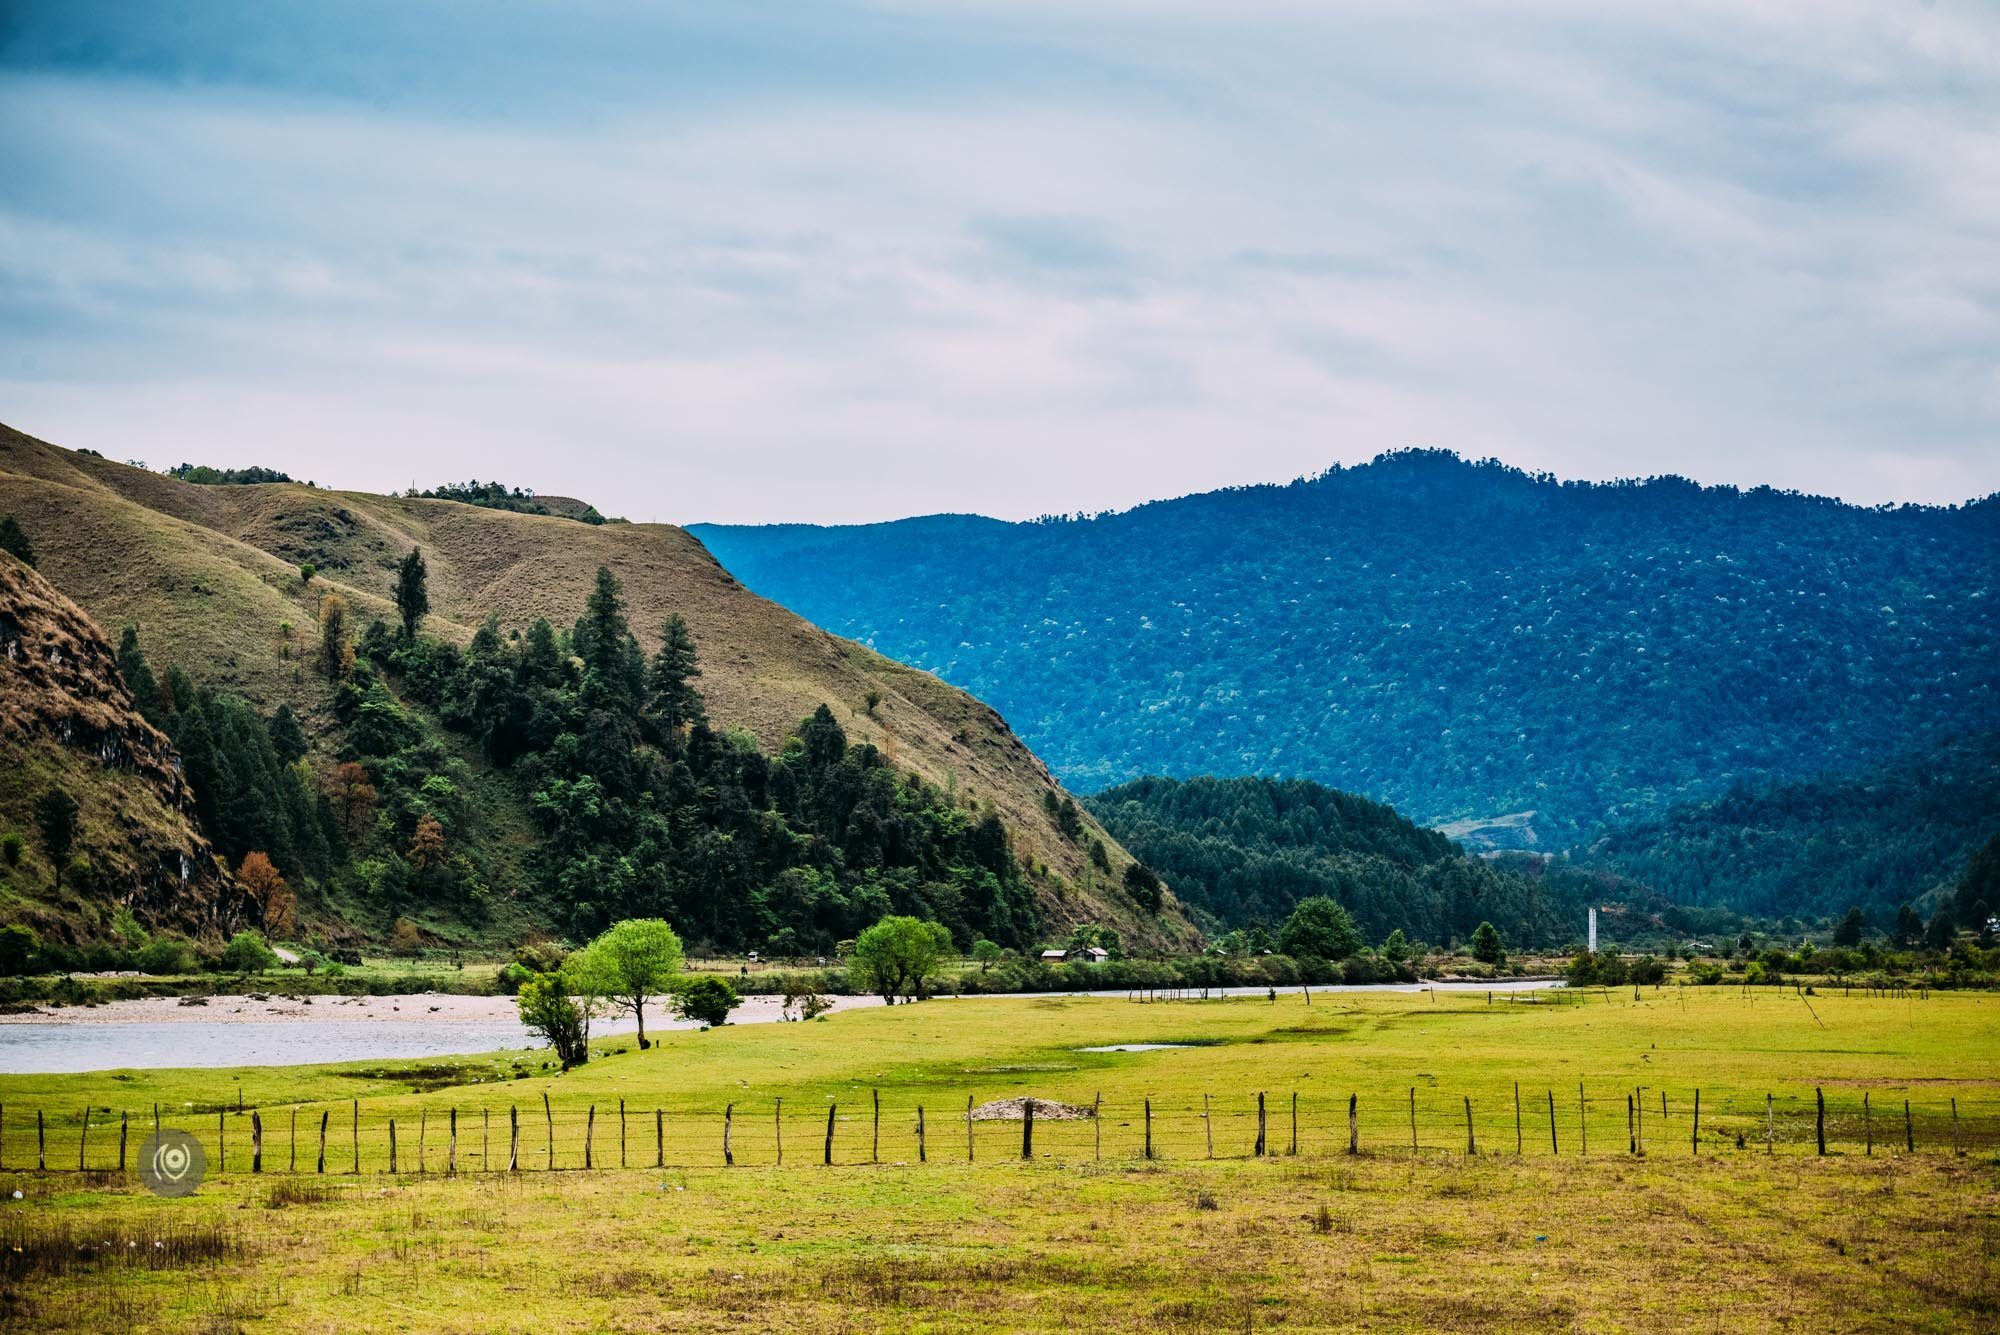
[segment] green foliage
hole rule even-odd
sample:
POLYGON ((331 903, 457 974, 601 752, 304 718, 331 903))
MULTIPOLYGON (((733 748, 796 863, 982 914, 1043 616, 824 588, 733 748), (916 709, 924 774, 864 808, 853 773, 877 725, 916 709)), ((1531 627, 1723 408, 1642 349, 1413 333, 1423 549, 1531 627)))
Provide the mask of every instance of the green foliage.
POLYGON ((1494 965, 1504 963, 1506 956, 1501 936, 1490 921, 1482 921, 1473 932, 1470 942, 1473 957, 1483 963, 1494 965))
POLYGON ((407 557, 399 564, 394 599, 406 638, 414 638, 429 607, 427 587, 427 569, 420 548, 413 548, 407 557))
POLYGON ((304 743, 295 726, 268 728, 245 699, 195 689, 172 721, 172 736, 181 754, 183 772, 194 794, 196 815, 201 827, 232 866, 252 851, 265 851, 286 878, 326 878, 335 864, 338 835, 305 773, 286 762, 273 738, 285 741, 289 750, 304 743))
POLYGON ((1502 924, 1508 936, 1525 944, 1558 944, 1572 938, 1586 888, 1569 880, 1469 858, 1443 834, 1417 826, 1383 804, 1306 781, 1142 779, 1087 799, 1098 820, 1132 852, 1165 875, 1182 903, 1223 928, 1286 920, 1301 899, 1331 898, 1349 910, 1365 939, 1380 939, 1395 929, 1429 940, 1464 939, 1482 919, 1502 924))
POLYGON ((1150 913, 1160 913, 1164 903, 1162 884, 1158 874, 1143 862, 1137 861, 1127 865, 1123 878, 1127 893, 1140 907, 1150 913))
POLYGON ((17 977, 27 972, 32 958, 40 946, 39 938, 33 929, 23 924, 15 923, 0 926, 0 976, 17 977))
POLYGON ((1970 859, 1954 893, 1954 907, 1961 924, 1976 931, 1984 931, 1986 917, 2000 901, 2000 833, 1994 833, 1970 859), (1982 905, 1986 906, 1986 913, 1979 911, 1982 905))
POLYGON ((609 999, 619 1008, 632 1014, 637 1022, 640 1049, 651 1046, 644 1029, 644 1005, 648 997, 674 990, 685 958, 681 940, 665 920, 656 918, 622 920, 605 930, 566 965, 572 976, 588 978, 591 992, 609 999))
POLYGON ((1281 930, 1278 938, 1280 947, 1285 954, 1294 957, 1314 957, 1331 961, 1342 960, 1356 953, 1363 943, 1351 915, 1338 901, 1326 896, 1310 896, 1299 901, 1281 930))
POLYGON ((553 1050, 564 1072, 588 1061, 587 1020, 585 1010, 570 994, 567 978, 559 971, 534 975, 520 986, 517 996, 517 1009, 524 1027, 543 1038, 553 1050))
POLYGON ((240 974, 265 972, 276 969, 280 963, 261 933, 245 930, 234 935, 223 949, 219 963, 223 970, 240 974))
POLYGON ((1405 451, 1288 485, 1232 489, 1090 518, 1021 524, 938 517, 844 529, 696 527, 695 532, 737 577, 820 625, 943 676, 996 706, 1071 786, 1112 785, 1142 774, 1274 772, 1322 779, 1377 796, 1427 822, 1526 811, 1560 842, 1744 782, 1847 770, 1960 729, 2000 726, 2000 693, 1967 689, 2000 661, 2000 611, 1983 591, 2000 562, 2000 506, 1863 508, 1769 489, 1703 488, 1676 477, 1606 485, 1570 483, 1435 451, 1405 451))
POLYGON ((1857 906, 1851 906, 1834 929, 1832 941, 1835 946, 1851 948, 1859 946, 1866 930, 1866 920, 1862 910, 1857 906))
POLYGON ((19 865, 26 842, 18 832, 10 831, 0 837, 0 862, 11 868, 19 865))
POLYGON ((219 469, 205 465, 195 465, 184 462, 166 470, 167 474, 183 481, 200 485, 245 485, 275 483, 288 483, 294 481, 290 476, 280 471, 260 466, 232 469, 219 469))
POLYGON ((64 869, 69 860, 78 831, 79 805, 62 787, 50 787, 37 801, 35 809, 36 826, 43 850, 54 870, 55 886, 60 889, 64 869))
POLYGON ((194 952, 187 943, 178 939, 162 935, 153 937, 136 952, 133 962, 139 970, 149 975, 166 976, 192 972, 196 966, 194 952))
POLYGON ((700 974, 681 980, 674 989, 674 1010, 682 1017, 711 1027, 725 1024, 730 1012, 741 1004, 741 998, 728 981, 713 974, 700 974))
MULTIPOLYGON (((492 509, 539 515, 551 514, 549 507, 537 500, 533 492, 518 487, 510 488, 500 482, 484 482, 474 479, 464 483, 449 483, 415 494, 424 498, 448 500, 492 509)), ((581 514, 566 513, 562 516, 595 526, 607 521, 593 506, 585 506, 581 514)))
POLYGON ((31 542, 14 515, 9 514, 0 518, 0 552, 5 552, 15 557, 31 568, 36 566, 36 555, 31 542))
POLYGON ((141 649, 136 628, 127 625, 122 632, 116 658, 119 675, 132 695, 138 712, 154 726, 166 729, 169 725, 168 710, 163 692, 141 649))
POLYGON ((935 977, 951 944, 949 933, 939 924, 901 915, 890 915, 866 929, 856 939, 849 967, 857 985, 893 1004, 899 996, 911 1001, 925 994, 931 980, 935 977))

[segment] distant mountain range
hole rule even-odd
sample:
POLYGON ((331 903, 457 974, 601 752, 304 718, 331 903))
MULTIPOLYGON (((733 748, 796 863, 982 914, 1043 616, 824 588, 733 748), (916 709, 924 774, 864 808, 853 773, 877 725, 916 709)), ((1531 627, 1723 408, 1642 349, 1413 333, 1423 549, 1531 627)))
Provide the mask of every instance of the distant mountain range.
POLYGON ((1701 486, 1676 477, 1605 485, 1569 482, 1438 451, 1406 451, 1290 484, 1206 493, 1096 517, 1011 523, 960 515, 852 527, 695 525, 692 530, 743 582, 821 625, 940 676, 994 704, 1070 785, 1089 792, 1145 775, 1258 774, 1310 778, 1391 803, 1413 819, 1492 846, 1568 848, 1733 788, 1865 769, 1950 738, 2000 727, 2000 496, 1955 507, 1865 508, 1796 493, 1701 486))

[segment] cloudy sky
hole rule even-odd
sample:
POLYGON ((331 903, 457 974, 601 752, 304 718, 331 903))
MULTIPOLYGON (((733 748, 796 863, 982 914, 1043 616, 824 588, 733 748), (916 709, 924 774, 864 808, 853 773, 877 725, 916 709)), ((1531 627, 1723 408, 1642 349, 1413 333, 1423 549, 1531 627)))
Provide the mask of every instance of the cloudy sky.
POLYGON ((59 443, 153 463, 267 464, 330 484, 377 489, 475 476, 584 496, 636 520, 857 520, 952 509, 1011 516, 1112 507, 1430 444, 1593 479, 1666 472, 1883 500, 1957 501, 2000 489, 2000 7, 1987 0, 1528 0, 1457 4, 1178 0, 674 5, 604 0, 8 0, 0 11, 0 420, 59 443))

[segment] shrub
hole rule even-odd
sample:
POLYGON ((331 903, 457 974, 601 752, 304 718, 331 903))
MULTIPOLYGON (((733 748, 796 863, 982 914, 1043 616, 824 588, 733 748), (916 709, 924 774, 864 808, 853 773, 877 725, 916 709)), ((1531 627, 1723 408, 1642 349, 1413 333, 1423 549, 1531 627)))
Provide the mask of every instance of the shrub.
POLYGON ((160 935, 149 941, 135 953, 134 962, 141 971, 149 975, 160 976, 191 972, 195 966, 195 955, 184 941, 160 935))
POLYGON ((277 968, 279 962, 262 935, 254 931, 246 930, 236 934, 223 949, 219 962, 222 970, 241 974, 263 972, 277 968))
POLYGON ((0 928, 0 976, 14 977, 27 973, 31 956, 36 954, 41 943, 33 929, 22 924, 10 924, 0 928))
POLYGON ((740 1004, 741 998, 726 980, 711 974, 693 975, 681 983, 675 992, 674 1008, 682 1017, 710 1026, 725 1025, 729 1013, 740 1004))
POLYGON ((510 962, 501 969, 496 978, 496 989, 503 995, 517 995, 523 985, 535 976, 535 971, 517 962, 510 962))
POLYGON ((25 845, 23 837, 17 832, 9 832, 0 836, 0 861, 4 861, 5 865, 13 867, 19 864, 25 845))

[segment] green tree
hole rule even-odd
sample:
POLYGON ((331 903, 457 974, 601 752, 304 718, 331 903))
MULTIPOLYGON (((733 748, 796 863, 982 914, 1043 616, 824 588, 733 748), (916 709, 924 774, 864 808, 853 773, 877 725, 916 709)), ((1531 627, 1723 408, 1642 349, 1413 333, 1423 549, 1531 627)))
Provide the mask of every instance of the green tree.
POLYGON ((726 1024, 729 1013, 742 1003, 740 996, 727 980, 712 974, 701 974, 688 977, 679 983, 674 992, 674 1009, 682 1017, 711 1027, 726 1024))
POLYGON ((1137 904, 1148 912, 1157 914, 1163 906, 1163 896, 1160 878, 1145 864, 1136 861, 1127 865, 1124 874, 1124 885, 1128 894, 1137 904))
POLYGON ((311 562, 303 562, 298 568, 302 588, 310 586, 317 573, 317 566, 311 562))
POLYGON ((1332 961, 1347 959, 1361 948, 1362 940, 1351 915, 1338 901, 1326 896, 1311 896, 1299 901, 1278 935, 1279 945, 1284 954, 1294 957, 1312 957, 1332 961))
POLYGON ((983 938, 975 942, 971 950, 971 957, 978 965, 982 973, 987 972, 993 965, 998 963, 1004 958, 1005 952, 1002 947, 991 941, 983 938))
POLYGON ((289 703, 281 703, 269 722, 267 730, 271 744, 281 765, 292 765, 309 753, 310 745, 305 733, 289 703))
POLYGON ((26 973, 32 955, 39 947, 39 938, 32 928, 18 923, 0 927, 0 976, 15 977, 26 973))
POLYGON ((893 1005, 899 996, 911 1001, 923 995, 951 946, 950 934, 942 925, 908 916, 890 915, 863 931, 856 940, 849 968, 857 985, 893 1005))
POLYGON ((648 998, 673 992, 685 959, 681 939, 664 919, 650 918, 622 920, 600 934, 565 966, 574 987, 580 980, 590 985, 579 989, 607 998, 616 1010, 632 1014, 637 1023, 639 1046, 643 1050, 651 1046, 644 1029, 644 1008, 648 998))
POLYGON ((329 680, 337 682, 347 673, 353 662, 352 650, 347 641, 347 626, 348 604, 338 593, 325 598, 320 606, 320 627, 324 668, 329 680))
POLYGON ((13 555, 31 568, 36 566, 37 558, 31 543, 13 515, 9 514, 0 520, 0 550, 13 555))
POLYGON ((427 589, 427 568, 419 548, 413 548, 409 555, 400 563, 394 598, 402 623, 405 638, 414 639, 424 616, 428 613, 430 607, 427 589))
POLYGON ((61 787, 52 787, 43 794, 36 804, 35 819, 43 850, 53 867, 55 888, 60 891, 63 871, 69 861, 77 837, 79 807, 75 800, 61 787))
POLYGON ((1860 946, 1866 927, 1866 919, 1860 906, 1850 906, 1835 927, 1832 937, 1833 944, 1838 947, 1852 948, 1860 946))
POLYGON ((1499 933, 1489 921, 1482 921, 1473 933, 1470 941, 1473 957, 1483 963, 1496 966, 1505 962, 1506 956, 1504 945, 1499 933))
POLYGON ((245 930, 234 935, 223 950, 220 962, 225 970, 241 974, 258 973, 276 969, 280 962, 261 934, 251 930, 245 930))
POLYGON ((116 657, 118 670, 140 713, 149 722, 164 729, 168 720, 165 699, 157 679, 141 650, 136 628, 128 625, 123 629, 116 657))
POLYGON ((662 629, 662 646, 650 662, 647 681, 650 708, 664 734, 677 743, 685 729, 706 722, 703 697, 693 682, 702 675, 695 643, 686 621, 677 613, 667 617, 662 629))
POLYGON ((1950 948, 1956 936, 1956 922, 1950 906, 1940 906, 1933 914, 1925 929, 1924 944, 1933 951, 1943 951, 1950 948))
POLYGON ((1412 951, 1402 928, 1395 928, 1383 943, 1381 955, 1393 963, 1401 964, 1410 958, 1412 951))
POLYGON ((584 1010, 570 994, 567 981, 561 970, 537 974, 522 984, 516 998, 519 1016, 524 1026, 547 1041, 565 1072, 588 1061, 588 1028, 584 1010))
POLYGON ((1893 940, 1897 947, 1907 949, 1915 945, 1923 938, 1924 922, 1917 910, 1910 903, 1904 903, 1898 908, 1893 940))

